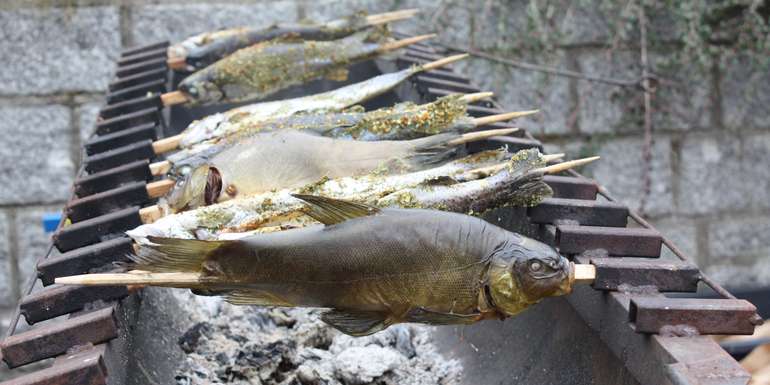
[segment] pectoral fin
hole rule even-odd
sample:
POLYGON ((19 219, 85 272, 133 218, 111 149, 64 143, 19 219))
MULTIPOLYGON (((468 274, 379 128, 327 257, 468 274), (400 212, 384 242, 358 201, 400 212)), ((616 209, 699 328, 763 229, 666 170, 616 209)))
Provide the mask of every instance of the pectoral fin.
POLYGON ((293 306, 295 305, 271 293, 261 290, 234 290, 225 295, 225 301, 234 305, 245 305, 268 306, 293 306))
POLYGON ((422 307, 418 307, 411 310, 407 315, 405 319, 408 322, 414 322, 435 325, 466 324, 473 324, 481 318, 481 314, 457 314, 438 312, 428 310, 422 307))
POLYGON ((380 210, 375 207, 360 203, 353 202, 318 196, 310 195, 292 194, 293 197, 300 199, 309 204, 311 210, 305 214, 326 225, 330 225, 340 223, 354 218, 377 214, 380 210))
POLYGON ((362 336, 369 335, 382 330, 390 325, 390 321, 388 315, 382 312, 368 311, 356 311, 338 310, 334 309, 322 314, 321 319, 328 324, 346 334, 354 336, 362 336))
POLYGON ((349 71, 345 68, 339 68, 327 73, 326 73, 325 77, 330 80, 335 81, 343 81, 347 80, 349 71))

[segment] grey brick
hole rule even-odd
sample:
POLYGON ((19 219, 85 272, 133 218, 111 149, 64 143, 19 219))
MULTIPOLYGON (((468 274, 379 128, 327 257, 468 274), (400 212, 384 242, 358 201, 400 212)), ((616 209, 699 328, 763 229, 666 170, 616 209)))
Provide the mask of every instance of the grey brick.
POLYGON ((18 264, 20 275, 20 284, 25 285, 28 280, 35 272, 37 260, 44 256, 50 244, 51 234, 45 232, 42 223, 43 214, 61 212, 62 205, 46 205, 48 206, 27 207, 17 209, 16 215, 15 226, 17 230, 18 260, 18 264))
MULTIPOLYGON (((569 112, 573 108, 570 101, 568 80, 560 77, 554 77, 539 73, 521 70, 483 59, 471 58, 459 62, 455 65, 458 71, 467 75, 482 91, 493 91, 501 105, 506 111, 540 109, 540 114, 518 120, 516 123, 529 130, 534 134, 545 134, 549 135, 569 133, 572 125, 569 112)), ((547 63, 562 63, 561 57, 557 56, 547 63)))
POLYGON ((610 37, 614 35, 615 26, 607 24, 616 20, 619 15, 617 10, 612 10, 615 12, 602 12, 597 2, 590 2, 587 4, 584 2, 569 2, 565 9, 560 9, 553 13, 563 15, 558 22, 558 27, 559 39, 562 44, 573 45, 600 43, 604 43, 610 40, 610 37), (613 13, 612 17, 608 17, 608 13, 613 13))
POLYGON ((711 71, 695 64, 673 61, 669 53, 650 53, 650 64, 652 69, 663 81, 657 90, 653 98, 653 126, 655 131, 666 130, 679 131, 697 129, 712 128, 718 124, 712 120, 712 112, 718 102, 713 84, 711 71))
POLYGON ((148 5, 134 7, 131 12, 132 42, 137 45, 148 44, 166 40, 175 42, 199 33, 225 28, 246 26, 260 28, 265 28, 278 22, 287 23, 295 22, 297 18, 297 3, 292 1, 261 1, 254 4, 231 4, 227 3, 191 4, 148 5))
MULTIPOLYGON (((600 133, 637 132, 642 131, 642 96, 636 89, 586 81, 578 81, 579 124, 581 132, 592 134, 600 133)), ((578 63, 579 71, 589 75, 626 80, 638 79, 641 74, 636 53, 625 51, 610 51, 590 50, 578 54, 578 63)))
MULTIPOLYGON (((308 1, 304 2, 304 18, 316 22, 325 22, 344 17, 359 11, 365 11, 369 14, 381 13, 391 10, 396 1, 364 0, 318 0, 316 1, 308 1)), ((409 8, 401 5, 398 9, 404 9, 409 8)), ((409 21, 404 21, 399 24, 410 23, 414 23, 409 21)))
POLYGON ((121 48, 119 19, 117 7, 88 7, 66 8, 51 7, 43 9, 0 10, 0 54, 0 85, 0 94, 36 94, 67 91, 101 91, 105 89, 114 71, 113 64, 121 48))
MULTIPOLYGON (((699 253, 697 241, 697 226, 694 220, 680 217, 669 217, 665 218, 652 220, 652 224, 665 236, 669 239, 683 252, 692 258, 694 263, 702 267, 707 265, 707 258, 703 255, 699 253)), ((678 258, 664 245, 662 255, 674 259, 678 258)))
POLYGON ((6 185, 0 191, 0 204, 44 203, 62 201, 68 197, 75 169, 70 154, 70 109, 59 105, 29 107, 15 106, 0 107, 0 130, 7 145, 0 147, 0 178, 6 185))
POLYGON ((749 128, 770 128, 770 117, 767 113, 768 106, 770 106, 770 71, 767 64, 756 64, 747 56, 726 59, 725 67, 721 81, 722 105, 724 125, 730 128, 741 130, 749 128))
MULTIPOLYGON (((602 143, 597 154, 601 156, 600 160, 587 167, 589 174, 608 189, 615 198, 635 209, 639 208, 643 194, 642 166, 643 141, 639 138, 625 138, 612 140, 602 143)), ((656 216, 671 212, 673 205, 673 199, 671 187, 672 176, 671 167, 671 149, 669 137, 664 136, 657 136, 651 149, 652 153, 650 176, 650 190, 645 207, 645 214, 656 216)))
POLYGON ((96 119, 103 104, 102 102, 89 102, 80 105, 77 109, 78 119, 81 143, 84 143, 94 132, 96 123, 96 119))
POLYGON ((770 216, 758 216, 754 217, 745 217, 714 220, 709 223, 708 240, 708 247, 713 263, 731 263, 741 265, 750 264, 754 261, 763 258, 770 259, 770 246, 767 242, 767 236, 770 232, 770 216))
POLYGON ((13 278, 11 275, 12 268, 11 264, 12 262, 10 254, 11 250, 10 243, 11 241, 9 233, 9 218, 7 214, 4 210, 0 210, 0 307, 7 306, 15 304, 16 298, 13 297, 13 278))
POLYGON ((679 177, 680 191, 677 204, 679 210, 685 213, 705 214, 714 212, 764 208, 770 207, 770 170, 759 165, 770 164, 770 134, 752 134, 742 138, 729 135, 687 137, 683 142, 679 177))

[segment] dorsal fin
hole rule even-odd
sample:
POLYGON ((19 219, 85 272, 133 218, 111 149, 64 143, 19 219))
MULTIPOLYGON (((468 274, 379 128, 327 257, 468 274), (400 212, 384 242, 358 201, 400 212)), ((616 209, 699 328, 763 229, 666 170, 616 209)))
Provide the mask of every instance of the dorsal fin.
POLYGON ((360 203, 341 200, 319 196, 312 195, 292 194, 293 197, 300 199, 308 203, 310 210, 307 215, 320 222, 326 225, 330 225, 340 223, 350 219, 377 214, 380 210, 375 207, 360 203))

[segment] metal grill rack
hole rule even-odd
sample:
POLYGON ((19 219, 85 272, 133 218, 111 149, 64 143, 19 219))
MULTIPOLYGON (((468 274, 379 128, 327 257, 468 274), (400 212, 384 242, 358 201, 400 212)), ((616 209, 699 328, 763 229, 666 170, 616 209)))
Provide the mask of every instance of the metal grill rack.
MULTIPOLYGON (((55 277, 93 272, 125 259, 133 244, 122 232, 142 224, 140 208, 154 203, 146 186, 154 179, 148 165, 156 156, 151 143, 168 133, 170 113, 161 103, 160 94, 169 90, 171 79, 166 63, 166 42, 123 51, 93 135, 85 144, 83 162, 64 213, 73 223, 58 226, 50 252, 38 261, 37 272, 0 347, 2 359, 11 369, 52 358, 50 366, 8 381, 2 385, 63 384, 122 384, 126 375, 125 350, 131 346, 131 325, 136 298, 126 287, 85 287, 52 285, 55 277), (20 315, 30 327, 26 330, 16 330, 20 315)), ((558 247, 562 253, 579 262, 595 264, 598 276, 592 287, 578 287, 567 300, 641 384, 746 384, 750 376, 723 350, 705 334, 750 334, 759 321, 754 306, 713 285, 726 299, 668 298, 662 292, 694 292, 704 278, 696 266, 685 260, 659 259, 666 239, 624 205, 614 202, 602 187, 574 172, 566 176, 545 176, 555 196, 526 211, 535 236, 558 247), (629 217, 640 223, 629 227, 629 217)), ((424 102, 452 93, 481 91, 467 78, 447 69, 436 69, 409 79, 408 87, 424 102)), ((393 63, 400 68, 439 59, 446 53, 441 47, 423 42, 410 47, 393 63)), ((475 150, 506 145, 513 151, 542 145, 523 129, 509 136, 497 137, 476 146, 475 150)), ((483 101, 469 105, 468 114, 478 117, 504 112, 496 102, 483 101)), ((504 128, 512 125, 497 123, 483 128, 504 128)))

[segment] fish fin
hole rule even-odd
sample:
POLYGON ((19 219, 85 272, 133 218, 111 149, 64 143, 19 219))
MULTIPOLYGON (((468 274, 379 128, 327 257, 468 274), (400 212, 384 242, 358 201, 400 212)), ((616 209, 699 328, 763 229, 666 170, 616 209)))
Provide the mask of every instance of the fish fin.
POLYGON ((325 76, 328 80, 337 81, 345 81, 348 79, 349 71, 345 68, 338 68, 325 74, 325 76))
POLYGON ((417 139, 409 140, 414 146, 408 156, 409 161, 413 164, 417 165, 421 168, 433 165, 439 165, 450 159, 455 157, 460 151, 459 147, 451 143, 455 139, 460 138, 461 134, 452 132, 446 132, 417 139))
POLYGON ((350 219, 377 214, 380 210, 375 207, 360 203, 341 200, 325 197, 312 195, 292 194, 293 197, 300 199, 308 203, 310 210, 307 215, 320 222, 326 225, 331 225, 343 222, 350 219))
POLYGON ((234 290, 226 294, 224 299, 227 302, 234 305, 245 305, 268 306, 293 306, 295 305, 271 293, 261 290, 252 290, 244 289, 242 290, 234 290))
POLYGON ((438 312, 429 310, 422 307, 416 307, 408 312, 405 319, 408 322, 414 322, 435 325, 466 324, 474 323, 480 319, 481 314, 471 314, 467 315, 438 312))
POLYGON ((391 323, 389 317, 384 312, 368 311, 342 310, 333 309, 322 314, 321 319, 326 323, 346 334, 353 336, 363 336, 372 334, 387 328, 391 323))
POLYGON ((133 263, 131 267, 134 269, 152 272, 201 272, 205 261, 213 252, 235 245, 239 245, 238 241, 207 241, 191 239, 168 238, 150 236, 146 237, 151 244, 142 245, 137 254, 129 256, 133 263))

